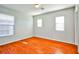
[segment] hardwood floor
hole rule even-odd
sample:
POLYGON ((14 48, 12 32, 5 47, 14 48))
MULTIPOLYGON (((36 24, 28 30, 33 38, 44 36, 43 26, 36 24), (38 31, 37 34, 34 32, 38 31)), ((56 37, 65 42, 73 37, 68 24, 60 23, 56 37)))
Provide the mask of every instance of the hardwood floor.
POLYGON ((50 40, 42 38, 34 37, 30 37, 32 38, 29 38, 15 42, 11 43, 1 46, 0 47, 0 54, 77 54, 77 46, 72 44, 60 42, 52 40, 50 40))

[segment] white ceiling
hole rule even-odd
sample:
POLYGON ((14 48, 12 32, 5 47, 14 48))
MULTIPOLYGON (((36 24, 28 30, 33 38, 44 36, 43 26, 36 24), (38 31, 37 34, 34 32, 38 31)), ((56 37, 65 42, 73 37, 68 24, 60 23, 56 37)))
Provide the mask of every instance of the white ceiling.
POLYGON ((12 9, 18 11, 26 13, 33 15, 41 14, 44 13, 57 10, 65 8, 68 8, 74 6, 73 4, 41 4, 41 7, 45 8, 43 9, 45 10, 41 10, 40 8, 36 9, 34 6, 34 4, 3 4, 2 6, 12 9))

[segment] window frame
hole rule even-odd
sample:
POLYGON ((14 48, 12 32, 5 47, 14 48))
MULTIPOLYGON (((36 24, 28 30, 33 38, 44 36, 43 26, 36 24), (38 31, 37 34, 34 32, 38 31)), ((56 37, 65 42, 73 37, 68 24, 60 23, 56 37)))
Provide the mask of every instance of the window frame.
POLYGON ((37 27, 39 28, 43 27, 43 19, 41 18, 39 19, 37 19, 36 23, 37 21, 37 27), (40 24, 39 22, 40 20, 40 24))
POLYGON ((56 16, 55 18, 55 30, 58 31, 65 31, 65 16, 61 15, 62 16, 56 16), (63 17, 63 23, 59 22, 61 23, 57 23, 56 21, 58 20, 56 18, 58 17, 60 18, 63 17), (60 24, 64 26, 58 26, 58 28, 60 28, 60 27, 64 29, 58 29, 57 30, 57 25, 60 24))
MULTIPOLYGON (((4 29, 4 31, 8 31, 7 35, 6 33, 2 35, 0 35, 0 37, 4 37, 11 36, 15 34, 15 16, 9 14, 1 13, 0 14, 6 15, 6 18, 8 16, 12 18, 13 19, 12 24, 8 23, 8 24, 3 23, 5 24, 0 24, 0 26, 8 26, 6 27, 11 26, 12 26, 13 30, 12 28, 12 33, 9 33, 11 29, 4 29)), ((4 22, 6 20, 7 21, 5 18, 4 22)), ((9 19, 9 21, 10 21, 10 20, 9 19)))

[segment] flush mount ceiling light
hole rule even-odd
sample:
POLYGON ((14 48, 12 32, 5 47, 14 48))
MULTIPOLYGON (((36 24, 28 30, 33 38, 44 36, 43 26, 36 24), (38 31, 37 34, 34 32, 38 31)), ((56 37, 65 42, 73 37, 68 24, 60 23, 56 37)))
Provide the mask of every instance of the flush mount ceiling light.
POLYGON ((35 7, 36 8, 40 8, 38 9, 44 10, 44 7, 40 4, 35 4, 34 8, 35 7))
POLYGON ((40 6, 40 4, 35 4, 35 8, 39 8, 40 6))

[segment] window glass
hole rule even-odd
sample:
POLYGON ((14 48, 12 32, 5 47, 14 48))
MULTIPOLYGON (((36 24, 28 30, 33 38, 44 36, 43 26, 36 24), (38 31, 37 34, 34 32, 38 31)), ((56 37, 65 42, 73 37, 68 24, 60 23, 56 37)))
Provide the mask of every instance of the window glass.
POLYGON ((4 14, 0 14, 0 37, 3 36, 13 35, 14 33, 14 16, 12 16, 4 14))
POLYGON ((56 17, 56 30, 59 31, 64 31, 64 16, 59 16, 61 17, 56 17))
POLYGON ((37 27, 42 27, 42 19, 38 19, 37 22, 37 27))

